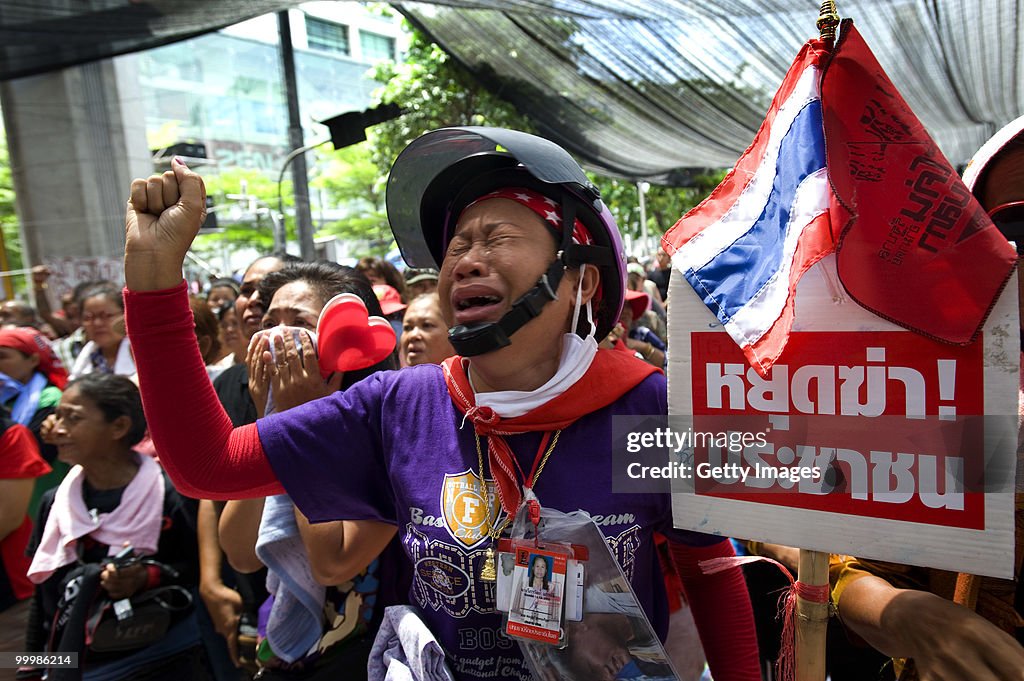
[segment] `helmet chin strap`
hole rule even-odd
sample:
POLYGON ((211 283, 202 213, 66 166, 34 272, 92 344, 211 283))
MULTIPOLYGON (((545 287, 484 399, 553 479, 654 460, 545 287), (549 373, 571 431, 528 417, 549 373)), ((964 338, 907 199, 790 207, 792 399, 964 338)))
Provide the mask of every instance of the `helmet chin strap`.
POLYGON ((471 357, 503 348, 511 344, 511 336, 525 324, 540 314, 546 304, 557 299, 556 291, 566 268, 560 258, 555 260, 534 286, 514 303, 511 309, 498 321, 456 326, 449 329, 449 340, 456 352, 463 357, 471 357))

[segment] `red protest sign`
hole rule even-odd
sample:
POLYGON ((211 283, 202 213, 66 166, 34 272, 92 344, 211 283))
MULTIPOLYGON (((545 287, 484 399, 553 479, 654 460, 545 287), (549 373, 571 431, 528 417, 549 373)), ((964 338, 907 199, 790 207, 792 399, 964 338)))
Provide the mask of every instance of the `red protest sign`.
POLYGON ((763 414, 767 444, 737 451, 715 446, 695 448, 694 466, 706 461, 709 467, 740 466, 747 470, 747 479, 695 476, 696 493, 745 500, 753 493, 761 494, 759 503, 939 525, 984 529, 984 494, 982 489, 972 489, 968 483, 985 472, 983 422, 976 418, 984 413, 982 344, 961 347, 939 344, 915 334, 887 331, 863 332, 825 332, 792 333, 789 346, 765 379, 745 365, 741 350, 718 332, 691 333, 694 430, 710 431, 737 415, 745 415, 744 424, 753 414, 763 414), (819 475, 791 475, 785 468, 818 469, 819 475), (837 475, 823 474, 831 467, 837 475))
POLYGON ((716 440, 695 438, 686 463, 692 473, 673 497, 675 522, 680 527, 812 549, 990 575, 1004 575, 1011 571, 1019 357, 1015 285, 1000 298, 976 343, 960 346, 945 344, 902 329, 866 311, 840 292, 831 255, 802 278, 797 294, 794 329, 785 351, 765 378, 748 365, 741 350, 681 278, 673 277, 671 295, 669 386, 670 414, 692 416, 692 434, 728 432, 738 437, 716 440))

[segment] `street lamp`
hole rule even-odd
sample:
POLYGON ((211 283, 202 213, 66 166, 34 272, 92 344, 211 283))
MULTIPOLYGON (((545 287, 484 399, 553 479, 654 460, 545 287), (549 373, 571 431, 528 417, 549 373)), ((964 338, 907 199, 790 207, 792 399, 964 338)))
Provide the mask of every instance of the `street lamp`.
MULTIPOLYGON (((278 239, 278 220, 274 221, 275 238, 274 251, 275 255, 285 255, 286 233, 284 229, 284 212, 282 186, 284 175, 289 165, 299 156, 311 150, 328 143, 331 139, 325 139, 292 150, 285 158, 282 164, 277 181, 278 203, 278 213, 280 217, 281 229, 281 239, 279 244, 278 239)), ((312 233, 309 237, 312 244, 312 233)), ((300 245, 302 240, 300 234, 300 245)))
MULTIPOLYGON (((336 150, 366 140, 366 128, 398 117, 403 111, 395 104, 380 104, 366 110, 348 112, 320 122, 328 127, 330 138, 295 148, 285 157, 278 178, 278 211, 283 230, 285 218, 282 189, 283 177, 288 167, 294 160, 307 152, 330 142, 336 150)), ((313 260, 312 251, 306 253, 306 249, 312 249, 312 226, 311 219, 297 219, 297 228, 303 259, 313 260), (307 228, 311 231, 308 235, 304 233, 307 228)), ((280 246, 275 242, 275 254, 285 254, 283 237, 280 246)), ((305 209, 308 213, 308 196, 305 209)))

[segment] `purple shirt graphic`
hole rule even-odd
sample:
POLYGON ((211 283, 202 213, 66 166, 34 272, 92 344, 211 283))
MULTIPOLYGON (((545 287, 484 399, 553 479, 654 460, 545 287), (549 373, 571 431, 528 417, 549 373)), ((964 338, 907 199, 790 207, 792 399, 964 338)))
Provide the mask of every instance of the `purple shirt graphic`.
MULTIPOLYGON (((501 617, 494 609, 494 585, 477 579, 489 541, 484 534, 498 504, 488 470, 488 495, 480 494, 478 459, 473 427, 451 402, 440 366, 424 365, 396 371, 378 373, 344 391, 259 421, 260 439, 273 470, 299 508, 313 521, 370 519, 394 524, 413 571, 410 602, 417 606, 447 654, 449 665, 460 679, 531 678, 516 643, 503 635, 501 617)), ((651 533, 658 530, 676 541, 697 545, 716 543, 722 538, 673 529, 669 494, 612 494, 612 416, 667 413, 665 376, 655 373, 610 406, 584 416, 564 430, 534 489, 542 505, 568 512, 584 509, 594 517, 656 630, 663 637, 667 629, 667 603, 651 533)), ((540 432, 505 437, 524 471, 530 471, 541 439, 540 432)), ((486 440, 481 438, 486 469, 486 440)))

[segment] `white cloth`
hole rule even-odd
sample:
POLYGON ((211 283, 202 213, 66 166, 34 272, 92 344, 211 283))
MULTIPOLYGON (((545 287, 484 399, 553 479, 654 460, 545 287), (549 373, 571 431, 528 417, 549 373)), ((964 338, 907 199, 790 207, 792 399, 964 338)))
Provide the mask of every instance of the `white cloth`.
MULTIPOLYGON (((125 337, 120 344, 113 368, 114 374, 132 377, 136 372, 136 367, 131 350, 129 339, 125 337)), ((90 358, 98 349, 97 344, 90 340, 83 348, 76 359, 69 375, 70 380, 96 371, 90 358)))
POLYGON ((235 353, 231 353, 219 361, 206 366, 207 373, 211 381, 214 381, 223 372, 235 364, 235 353))
POLYGON ((235 364, 235 353, 231 353, 212 365, 207 365, 208 372, 211 367, 219 369, 223 371, 231 367, 235 364))
POLYGON ((407 605, 387 607, 370 653, 367 668, 369 681, 453 681, 454 677, 445 662, 444 652, 434 636, 426 626, 416 609, 407 605))
POLYGON ((316 581, 312 574, 307 553, 296 524, 293 501, 286 494, 266 498, 256 546, 256 555, 268 568, 267 589, 275 597, 267 623, 267 639, 274 653, 286 662, 293 662, 310 653, 317 645, 324 632, 323 613, 326 595, 325 588, 316 581))
POLYGON ((72 468, 57 489, 38 547, 28 571, 28 577, 35 584, 41 584, 58 569, 77 560, 77 541, 86 536, 110 547, 109 556, 118 553, 126 540, 138 552, 149 555, 156 553, 162 526, 165 485, 159 465, 151 457, 135 454, 141 465, 123 493, 120 504, 112 512, 93 515, 86 506, 83 495, 84 470, 79 464, 72 468))
MULTIPOLYGON (((585 374, 597 353, 598 347, 596 340, 591 336, 582 338, 575 334, 564 334, 562 344, 562 351, 558 369, 553 377, 538 389, 531 391, 501 391, 480 393, 473 387, 477 406, 487 406, 503 418, 512 418, 523 415, 562 394, 585 374)), ((471 370, 468 375, 472 386, 472 375, 471 370)))

